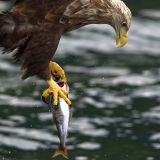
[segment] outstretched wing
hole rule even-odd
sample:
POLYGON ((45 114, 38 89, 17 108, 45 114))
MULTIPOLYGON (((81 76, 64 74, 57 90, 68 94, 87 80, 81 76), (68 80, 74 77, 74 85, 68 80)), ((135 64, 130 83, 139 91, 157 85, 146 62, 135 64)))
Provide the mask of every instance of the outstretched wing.
POLYGON ((34 76, 35 75, 43 79, 48 80, 50 77, 48 66, 49 68, 49 62, 54 54, 57 48, 61 35, 64 31, 64 26, 58 22, 63 13, 67 5, 71 0, 60 0, 62 1, 56 0, 17 0, 14 5, 10 13, 6 13, 0 14, 0 47, 4 47, 7 51, 11 51, 18 47, 17 53, 13 56, 18 60, 22 60, 22 67, 24 70, 24 74, 22 78, 25 79, 30 76, 34 76))

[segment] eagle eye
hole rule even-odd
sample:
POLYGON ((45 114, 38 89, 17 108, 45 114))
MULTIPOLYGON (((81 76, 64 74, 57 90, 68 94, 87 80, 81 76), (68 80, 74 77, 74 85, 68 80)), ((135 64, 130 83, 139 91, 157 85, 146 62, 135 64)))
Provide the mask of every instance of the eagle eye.
POLYGON ((127 23, 125 22, 123 22, 122 25, 122 27, 127 27, 127 23))

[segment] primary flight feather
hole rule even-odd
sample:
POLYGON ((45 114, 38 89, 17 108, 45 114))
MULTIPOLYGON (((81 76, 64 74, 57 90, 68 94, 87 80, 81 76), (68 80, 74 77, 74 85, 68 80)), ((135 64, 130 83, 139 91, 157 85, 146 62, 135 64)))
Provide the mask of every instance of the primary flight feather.
MULTIPOLYGON (((15 4, 10 12, 5 12, 0 14, 0 47, 4 48, 3 52, 9 52, 17 49, 14 58, 21 61, 23 70, 24 70, 23 79, 36 75, 36 76, 47 81, 49 85, 49 87, 43 95, 44 97, 49 95, 50 93, 54 93, 54 104, 57 104, 58 94, 66 100, 68 104, 72 104, 57 84, 52 80, 50 72, 50 61, 55 53, 60 39, 62 34, 66 32, 74 30, 88 24, 109 24, 115 29, 116 33, 116 43, 118 47, 123 47, 127 43, 128 39, 128 31, 130 27, 131 21, 131 13, 127 6, 120 0, 16 0, 15 4)), ((62 76, 63 76, 63 71, 61 72, 62 76)))

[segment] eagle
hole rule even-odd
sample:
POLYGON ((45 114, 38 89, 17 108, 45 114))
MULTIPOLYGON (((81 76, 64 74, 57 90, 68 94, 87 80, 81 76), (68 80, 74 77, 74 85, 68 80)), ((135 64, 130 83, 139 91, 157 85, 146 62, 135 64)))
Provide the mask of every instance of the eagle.
POLYGON ((39 78, 44 80, 48 83, 49 87, 43 92, 42 97, 47 98, 51 93, 53 96, 53 101, 54 105, 58 105, 58 96, 62 97, 71 106, 71 101, 67 97, 64 91, 57 85, 52 76, 58 73, 65 83, 67 81, 64 70, 57 64, 50 61, 55 53, 61 37, 65 33, 74 30, 86 25, 93 24, 106 24, 111 25, 114 29, 116 33, 116 43, 117 47, 123 47, 127 43, 128 39, 128 33, 131 23, 131 17, 132 17, 130 9, 126 6, 124 2, 120 0, 16 0, 12 8, 9 12, 4 12, 0 13, 0 47, 4 49, 2 53, 9 53, 15 51, 13 56, 16 61, 21 61, 23 72, 22 80, 32 76, 36 76, 39 78))

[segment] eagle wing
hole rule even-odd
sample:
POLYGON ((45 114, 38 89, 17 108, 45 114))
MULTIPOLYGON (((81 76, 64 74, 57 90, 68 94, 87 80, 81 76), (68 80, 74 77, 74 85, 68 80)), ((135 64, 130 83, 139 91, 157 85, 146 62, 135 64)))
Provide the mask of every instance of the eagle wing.
POLYGON ((18 56, 16 58, 20 59, 23 63, 22 67, 24 70, 25 71, 22 78, 25 79, 30 76, 34 76, 35 75, 42 79, 48 80, 50 78, 49 67, 49 62, 52 58, 56 50, 61 36, 61 32, 57 29, 58 30, 50 31, 42 31, 37 33, 33 33, 26 47, 23 52, 24 53, 19 56, 17 53, 18 56))
POLYGON ((42 79, 48 80, 50 77, 49 68, 49 62, 54 54, 57 48, 61 35, 64 31, 64 25, 60 24, 59 21, 66 7, 71 0, 60 0, 62 1, 56 0, 17 0, 14 5, 10 13, 4 13, 0 14, 0 47, 5 47, 4 51, 12 51, 17 48, 18 49, 14 56, 16 60, 22 60, 22 67, 25 71, 22 78, 25 79, 29 77, 35 75, 42 79))

